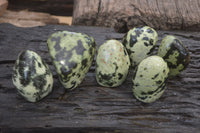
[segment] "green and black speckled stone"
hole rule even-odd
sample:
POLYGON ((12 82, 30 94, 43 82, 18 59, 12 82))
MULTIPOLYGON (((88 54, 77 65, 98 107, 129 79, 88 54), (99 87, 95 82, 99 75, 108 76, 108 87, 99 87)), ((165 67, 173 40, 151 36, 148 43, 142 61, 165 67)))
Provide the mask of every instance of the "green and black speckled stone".
POLYGON ((155 46, 156 43, 158 39, 158 35, 156 31, 153 29, 147 26, 143 26, 145 27, 140 27, 134 28, 130 30, 129 31, 123 38, 122 43, 125 47, 126 48, 130 58, 131 64, 134 67, 136 67, 142 60, 151 55, 153 50, 154 50, 155 46))
POLYGON ((48 38, 47 42, 50 55, 53 61, 53 63, 59 76, 59 78, 63 86, 67 89, 71 90, 75 88, 81 83, 85 76, 87 72, 88 72, 94 58, 96 50, 96 44, 95 40, 91 37, 85 34, 66 31, 60 31, 53 34, 48 38))
POLYGON ((189 63, 190 57, 189 53, 187 49, 180 40, 175 37, 171 35, 167 35, 162 41, 160 46, 159 47, 158 52, 158 56, 162 57, 167 63, 170 70, 169 75, 170 76, 175 76, 177 75, 185 69, 189 63))
POLYGON ((109 40, 102 44, 99 49, 96 60, 96 79, 98 83, 102 86, 109 87, 115 87, 121 85, 125 80, 127 76, 130 64, 130 62, 129 57, 125 48, 119 41, 115 40, 109 40))
POLYGON ((13 74, 12 78, 13 82, 17 89, 20 94, 28 101, 32 102, 36 102, 40 100, 46 96, 52 91, 53 83, 53 77, 51 72, 48 66, 41 58, 38 54, 32 51, 27 50, 20 53, 16 62, 13 69, 13 74))
POLYGON ((166 62, 160 57, 158 56, 152 56, 148 57, 142 61, 141 62, 136 68, 134 72, 134 75, 132 79, 133 83, 133 92, 135 96, 138 100, 143 102, 146 103, 150 103, 155 101, 161 97, 165 89, 165 87, 168 76, 169 69, 166 62))

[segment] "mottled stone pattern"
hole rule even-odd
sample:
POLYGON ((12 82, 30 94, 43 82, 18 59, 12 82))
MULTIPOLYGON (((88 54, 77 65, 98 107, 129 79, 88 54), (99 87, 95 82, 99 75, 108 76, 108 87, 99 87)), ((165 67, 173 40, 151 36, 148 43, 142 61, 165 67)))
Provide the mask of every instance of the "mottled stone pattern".
POLYGON ((170 70, 169 75, 171 76, 175 76, 177 75, 185 69, 189 63, 190 57, 189 53, 187 49, 179 39, 171 35, 167 35, 162 41, 160 46, 159 47, 158 52, 158 56, 160 56, 166 61, 168 65, 170 70))
POLYGON ((81 82, 84 78, 87 72, 88 72, 94 58, 96 50, 96 44, 95 40, 91 37, 85 34, 66 31, 60 31, 53 34, 49 37, 47 41, 50 54, 53 61, 53 63, 59 76, 59 78, 63 86, 67 89, 71 90, 77 87, 81 82))
POLYGON ((158 39, 158 35, 156 31, 153 29, 147 26, 143 26, 145 27, 140 27, 134 28, 130 30, 129 31, 124 37, 122 41, 123 45, 125 46, 130 57, 131 65, 135 67, 137 65, 144 59, 149 56, 150 56, 153 50, 158 39))
POLYGON ((134 75, 132 80, 133 82, 133 92, 135 96, 138 100, 146 103, 150 103, 153 102, 159 98, 160 98, 163 93, 165 89, 166 81, 168 77, 169 68, 168 68, 167 64, 161 57, 157 56, 150 56, 145 59, 139 64, 135 70, 134 75))
POLYGON ((32 51, 27 50, 20 53, 16 62, 14 66, 14 70, 12 78, 13 82, 17 89, 20 94, 28 101, 32 102, 36 102, 40 100, 46 96, 52 91, 53 83, 53 77, 51 72, 48 66, 41 58, 38 54, 32 51))
POLYGON ((101 45, 98 51, 96 62, 96 78, 98 83, 103 86, 110 87, 115 87, 120 85, 123 83, 127 76, 130 64, 130 62, 129 57, 125 48, 119 41, 115 40, 110 40, 101 45))

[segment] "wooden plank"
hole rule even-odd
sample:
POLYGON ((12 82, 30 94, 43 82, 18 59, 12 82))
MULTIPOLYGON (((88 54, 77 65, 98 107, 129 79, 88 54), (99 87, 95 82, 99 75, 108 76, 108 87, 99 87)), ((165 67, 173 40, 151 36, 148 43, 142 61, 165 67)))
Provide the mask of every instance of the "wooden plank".
POLYGON ((85 0, 74 0, 73 21, 73 25, 91 25, 102 26, 113 27, 119 32, 126 32, 127 30, 136 26, 141 26, 148 25, 153 28, 157 29, 168 30, 175 30, 179 29, 190 30, 194 30, 199 31, 200 27, 200 9, 199 11, 200 4, 199 0, 141 0, 95 0, 91 1, 85 0))
POLYGON ((2 15, 7 8, 8 4, 8 1, 6 0, 1 0, 0 3, 0 17, 2 15))
POLYGON ((8 10, 6 10, 4 14, 0 17, 0 23, 10 23, 16 26, 23 27, 30 27, 39 26, 43 26, 47 24, 59 24, 59 22, 58 18, 55 17, 49 14, 45 13, 34 12, 30 12, 26 10, 21 11, 17 12, 8 10))
POLYGON ((200 39, 200 33, 196 32, 164 31, 158 31, 159 35, 159 40, 158 45, 164 36, 170 34, 175 35, 182 40, 189 50, 191 55, 191 60, 187 69, 177 77, 169 80, 167 84, 167 88, 163 96, 158 100, 151 104, 144 104, 136 100, 131 91, 132 85, 131 81, 132 69, 125 83, 119 87, 113 88, 102 87, 97 84, 94 71, 95 69, 94 63, 86 77, 81 85, 73 91, 69 92, 65 92, 59 81, 51 62, 48 52, 46 41, 50 34, 57 31, 66 30, 85 33, 93 36, 96 40, 98 47, 105 41, 111 38, 120 39, 122 38, 124 34, 120 34, 109 28, 93 27, 47 25, 43 27, 27 28, 20 28, 7 24, 0 24, 0 110, 0 132, 6 133, 27 132, 31 133, 36 132, 67 132, 97 132, 101 133, 106 132, 159 132, 200 132, 200 73, 200 47, 199 43, 200 39), (25 101, 17 92, 12 83, 11 77, 12 73, 12 68, 19 52, 26 49, 34 50, 49 64, 54 76, 54 83, 53 92, 43 100, 37 103, 30 103, 25 101))
POLYGON ((48 13, 53 15, 62 16, 72 16, 73 8, 73 0, 9 0, 9 4, 8 9, 10 10, 14 10, 16 11, 28 9, 29 11, 42 12, 48 13))

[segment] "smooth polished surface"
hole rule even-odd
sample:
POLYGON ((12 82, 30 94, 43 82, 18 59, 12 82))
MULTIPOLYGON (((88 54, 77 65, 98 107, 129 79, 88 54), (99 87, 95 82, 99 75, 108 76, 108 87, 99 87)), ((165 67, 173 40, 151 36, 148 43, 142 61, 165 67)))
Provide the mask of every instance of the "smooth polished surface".
POLYGON ((91 37, 85 34, 73 32, 65 31, 60 31, 53 34, 49 37, 47 41, 50 55, 51 55, 52 60, 55 67, 60 80, 62 84, 66 89, 71 90, 75 88, 81 83, 88 71, 91 66, 93 60, 96 52, 96 45, 95 40, 91 37))
POLYGON ((40 100, 46 96, 50 93, 51 93, 53 85, 53 77, 51 71, 48 66, 37 53, 36 53, 33 51, 27 50, 20 53, 16 62, 13 69, 13 74, 12 78, 13 82, 16 87, 18 91, 27 101, 32 102, 36 102, 40 100))

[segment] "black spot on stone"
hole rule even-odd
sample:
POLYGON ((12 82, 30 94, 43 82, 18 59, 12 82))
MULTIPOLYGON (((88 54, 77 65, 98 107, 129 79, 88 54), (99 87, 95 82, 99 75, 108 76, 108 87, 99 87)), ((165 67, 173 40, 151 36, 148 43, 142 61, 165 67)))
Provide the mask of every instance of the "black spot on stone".
POLYGON ((142 97, 138 96, 139 99, 145 100, 147 97, 147 96, 142 97))
POLYGON ((69 81, 70 80, 70 76, 68 75, 59 75, 59 79, 60 81, 65 83, 69 81))
POLYGON ((113 86, 114 83, 110 82, 106 82, 107 85, 109 86, 113 86))
POLYGON ((136 33, 136 37, 138 37, 142 34, 143 30, 140 29, 142 28, 136 28, 135 33, 136 33))
POLYGON ((143 37, 143 41, 144 40, 148 41, 150 39, 147 37, 143 37))
POLYGON ((157 94, 164 90, 166 85, 166 83, 164 83, 160 86, 159 87, 159 88, 157 92, 157 94))
POLYGON ((112 63, 115 65, 115 72, 114 73, 116 73, 116 71, 117 71, 119 67, 118 67, 116 62, 112 63))
POLYGON ((133 61, 131 57, 130 60, 131 64, 133 61))
POLYGON ((76 82, 74 81, 72 81, 71 84, 72 86, 69 88, 66 89, 72 89, 76 86, 76 82))
POLYGON ((145 70, 147 70, 146 66, 144 69, 145 70))
POLYGON ((99 82, 101 82, 110 86, 114 86, 112 85, 116 83, 117 82, 110 81, 108 81, 112 79, 112 77, 115 77, 117 73, 117 71, 119 67, 118 67, 116 62, 114 62, 113 65, 115 65, 115 72, 114 72, 110 74, 102 74, 101 70, 98 75, 99 82))
POLYGON ((156 91, 148 91, 147 94, 150 95, 154 94, 156 91))
POLYGON ((38 61, 38 65, 41 69, 41 65, 38 61))
POLYGON ((133 47, 134 45, 137 41, 137 36, 130 35, 130 47, 133 47))
POLYGON ((78 45, 83 45, 83 44, 81 40, 78 40, 78 45))
POLYGON ((62 75, 66 76, 70 74, 71 74, 72 70, 70 69, 71 70, 67 70, 63 65, 60 69, 60 70, 62 74, 62 75))
POLYGON ((51 85, 49 83, 47 88, 50 89, 51 85))
POLYGON ((158 73, 153 77, 152 78, 153 80, 160 74, 158 73))
POLYGON ((164 73, 167 71, 164 69, 163 72, 164 73))
POLYGON ((152 29, 150 28, 149 27, 146 31, 149 33, 154 33, 152 29))
POLYGON ((136 87, 141 85, 138 83, 137 83, 133 85, 136 86, 136 87))
POLYGON ((118 74, 119 78, 117 79, 121 80, 123 76, 123 74, 119 73, 118 74))
POLYGON ((112 77, 110 74, 102 74, 100 70, 99 74, 101 78, 105 80, 109 80, 113 78, 112 77))
POLYGON ((72 81, 71 84, 72 85, 76 84, 76 81, 72 81))
POLYGON ((41 98, 41 96, 39 92, 35 93, 34 92, 35 101, 39 101, 41 98))
POLYGON ((140 75, 140 77, 143 77, 143 75, 140 75))
POLYGON ((115 77, 116 75, 116 73, 113 73, 112 76, 115 77))
POLYGON ((82 59, 81 66, 82 64, 81 68, 83 69, 87 67, 88 60, 86 59, 84 59, 83 61, 82 59))
POLYGON ((153 41, 154 43, 153 39, 150 39, 149 43, 152 47, 153 45, 153 41))
POLYGON ((77 54, 81 55, 82 57, 84 50, 85 52, 85 47, 84 49, 83 44, 81 40, 79 40, 78 43, 78 45, 71 50, 72 52, 75 48, 77 54))
POLYGON ((163 82, 160 80, 155 82, 157 83, 155 84, 161 84, 163 82))
POLYGON ((95 48, 96 46, 96 42, 94 40, 92 43, 92 47, 95 48))
POLYGON ((148 43, 146 42, 144 42, 144 45, 148 47, 148 43))
POLYGON ((56 51, 60 51, 61 50, 60 43, 61 37, 59 36, 57 37, 52 37, 51 40, 53 42, 55 42, 55 46, 54 47, 56 51))
POLYGON ((153 52, 155 48, 155 46, 153 46, 147 54, 147 55, 151 55, 153 52))
POLYGON ((89 49, 89 54, 92 55, 93 53, 93 48, 91 46, 89 49))
POLYGON ((73 74, 72 72, 72 76, 75 76, 76 75, 75 71, 73 74))
POLYGON ((41 75, 37 76, 32 79, 33 83, 33 86, 37 87, 35 88, 41 90, 42 90, 46 84, 47 83, 45 75, 41 75))
POLYGON ((79 78, 81 76, 78 72, 77 77, 79 78))

